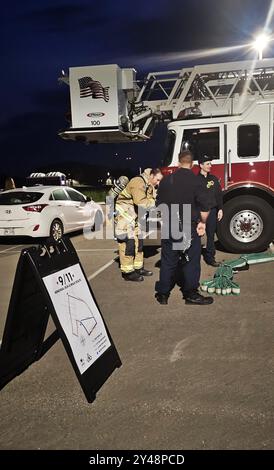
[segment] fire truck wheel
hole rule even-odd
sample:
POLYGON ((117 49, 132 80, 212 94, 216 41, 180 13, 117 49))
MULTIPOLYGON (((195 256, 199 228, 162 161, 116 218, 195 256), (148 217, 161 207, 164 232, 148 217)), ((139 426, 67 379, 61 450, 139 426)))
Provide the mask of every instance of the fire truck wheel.
POLYGON ((233 253, 244 253, 257 252, 265 250, 274 237, 274 211, 270 204, 256 196, 251 196, 246 195, 236 197, 224 204, 224 216, 217 229, 218 238, 224 248, 233 253))

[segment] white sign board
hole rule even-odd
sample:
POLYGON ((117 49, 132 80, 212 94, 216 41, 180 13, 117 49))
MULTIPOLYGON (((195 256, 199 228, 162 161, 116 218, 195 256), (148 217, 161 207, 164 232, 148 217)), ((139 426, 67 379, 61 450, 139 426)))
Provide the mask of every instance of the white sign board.
POLYGON ((121 71, 117 65, 106 65, 102 66, 97 66, 75 67, 70 68, 69 74, 70 94, 71 103, 72 123, 72 128, 83 128, 118 127, 119 112, 118 99, 119 78, 121 71))
POLYGON ((111 345, 109 338, 100 313, 93 298, 88 286, 82 270, 78 263, 70 267, 49 275, 43 278, 44 283, 49 294, 62 328, 67 338, 77 365, 81 374, 85 372, 111 345))

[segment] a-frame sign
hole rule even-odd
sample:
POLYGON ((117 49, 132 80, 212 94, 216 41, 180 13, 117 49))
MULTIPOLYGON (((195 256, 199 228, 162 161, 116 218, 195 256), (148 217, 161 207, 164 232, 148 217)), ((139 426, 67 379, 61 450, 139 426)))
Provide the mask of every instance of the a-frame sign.
POLYGON ((39 360, 60 337, 86 397, 89 403, 95 400, 97 392, 114 370, 121 365, 121 361, 84 272, 76 252, 70 240, 66 237, 58 242, 48 241, 43 245, 22 250, 18 263, 7 316, 0 352, 0 389, 31 365, 35 361, 39 360), (45 340, 45 335, 50 314, 57 329, 45 340))

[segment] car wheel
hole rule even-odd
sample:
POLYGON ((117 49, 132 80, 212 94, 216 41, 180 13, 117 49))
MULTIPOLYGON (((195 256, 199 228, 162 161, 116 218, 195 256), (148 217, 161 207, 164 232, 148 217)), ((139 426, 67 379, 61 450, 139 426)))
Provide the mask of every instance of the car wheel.
POLYGON ((274 235, 274 212, 272 207, 267 202, 260 198, 255 196, 240 196, 227 202, 224 207, 224 215, 222 220, 218 225, 218 238, 221 243, 228 251, 236 253, 248 253, 261 251, 265 250, 273 239, 274 235))
POLYGON ((56 219, 51 223, 50 230, 50 237, 54 239, 56 241, 62 238, 64 231, 63 225, 61 221, 57 219, 56 219))

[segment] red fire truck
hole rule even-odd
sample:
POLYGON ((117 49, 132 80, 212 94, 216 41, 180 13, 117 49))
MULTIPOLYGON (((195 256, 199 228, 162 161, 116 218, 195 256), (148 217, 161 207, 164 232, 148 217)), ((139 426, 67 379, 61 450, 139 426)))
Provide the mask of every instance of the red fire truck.
POLYGON ((111 65, 70 68, 69 75, 64 75, 59 79, 69 84, 71 103, 71 127, 60 132, 61 138, 87 142, 116 142, 143 141, 149 139, 152 135, 154 124, 159 120, 168 122, 168 133, 162 172, 167 174, 177 169, 179 151, 190 148, 196 161, 200 155, 209 155, 213 160, 212 173, 219 177, 224 193, 224 216, 218 228, 218 237, 224 247, 233 252, 250 252, 264 250, 274 238, 274 58, 255 61, 244 61, 203 65, 178 70, 150 73, 145 79, 142 87, 137 86, 134 69, 122 69, 115 65, 111 65))

